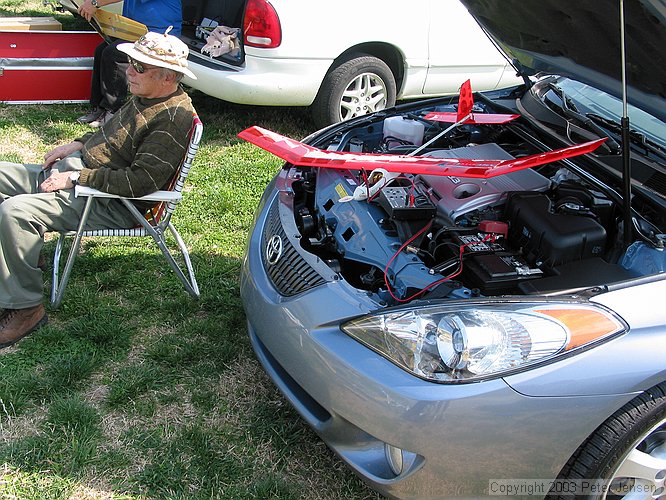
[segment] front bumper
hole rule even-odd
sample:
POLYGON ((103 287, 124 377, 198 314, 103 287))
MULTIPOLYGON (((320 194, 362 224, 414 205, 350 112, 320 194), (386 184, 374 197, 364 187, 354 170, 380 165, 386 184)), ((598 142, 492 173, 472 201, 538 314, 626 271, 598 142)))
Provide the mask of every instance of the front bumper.
MULTIPOLYGON (((328 279, 290 297, 279 294, 265 269, 263 253, 266 237, 263 230, 278 202, 286 236, 293 235, 288 209, 288 195, 274 193, 259 212, 242 267, 241 293, 248 320, 248 330, 256 355, 269 375, 290 402, 326 443, 368 484, 385 495, 402 498, 439 498, 449 496, 479 496, 488 494, 491 480, 531 478, 552 480, 583 440, 625 400, 627 396, 529 397, 515 391, 501 379, 472 384, 445 385, 427 382, 412 376, 343 333, 339 326, 348 319, 370 312, 378 306, 370 297, 339 279, 328 279), (397 475, 388 464, 386 444, 405 450, 405 469, 397 475)), ((302 251, 295 238, 293 247, 317 267, 316 258, 302 251)))

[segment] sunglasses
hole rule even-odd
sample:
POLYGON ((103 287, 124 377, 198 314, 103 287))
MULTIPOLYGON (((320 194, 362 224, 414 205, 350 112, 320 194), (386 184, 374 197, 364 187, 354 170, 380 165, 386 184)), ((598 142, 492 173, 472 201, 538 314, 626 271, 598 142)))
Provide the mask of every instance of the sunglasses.
POLYGON ((128 62, 137 73, 142 74, 149 70, 157 68, 155 66, 151 66, 145 65, 138 61, 128 56, 128 62))

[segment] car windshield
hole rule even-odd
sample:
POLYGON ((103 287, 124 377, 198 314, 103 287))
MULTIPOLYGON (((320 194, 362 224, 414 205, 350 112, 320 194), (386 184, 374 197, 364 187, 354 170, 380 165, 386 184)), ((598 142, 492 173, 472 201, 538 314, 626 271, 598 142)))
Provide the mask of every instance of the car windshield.
MULTIPOLYGON (((554 84, 568 99, 574 102, 576 107, 580 113, 589 117, 596 115, 609 121, 608 125, 615 124, 619 125, 622 117, 622 101, 606 93, 588 85, 566 78, 558 78, 554 84)), ((666 124, 658 119, 636 107, 629 105, 628 112, 631 129, 641 135, 648 141, 662 149, 666 149, 666 124)))

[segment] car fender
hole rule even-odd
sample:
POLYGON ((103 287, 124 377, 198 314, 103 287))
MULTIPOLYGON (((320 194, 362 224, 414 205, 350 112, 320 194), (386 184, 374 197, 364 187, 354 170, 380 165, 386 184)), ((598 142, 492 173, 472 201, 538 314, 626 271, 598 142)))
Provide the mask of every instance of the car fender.
POLYGON ((623 318, 629 327, 625 334, 567 358, 505 378, 506 382, 519 393, 532 396, 549 396, 602 395, 640 393, 666 380, 666 343, 664 339, 666 332, 666 312, 656 304, 655 297, 662 297, 666 292, 666 278, 604 293, 592 298, 591 302, 607 307, 623 318))

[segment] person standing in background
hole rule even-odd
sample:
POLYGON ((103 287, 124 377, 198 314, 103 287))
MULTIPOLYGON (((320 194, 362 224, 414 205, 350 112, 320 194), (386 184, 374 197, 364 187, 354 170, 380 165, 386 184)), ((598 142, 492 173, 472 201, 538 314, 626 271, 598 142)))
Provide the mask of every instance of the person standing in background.
MULTIPOLYGON (((109 42, 104 41, 95 49, 91 86, 90 111, 76 120, 80 123, 85 123, 95 128, 100 127, 113 116, 126 100, 128 91, 127 84, 126 71, 128 64, 127 55, 117 50, 117 46, 126 40, 110 38, 109 42)), ((182 15, 182 9, 181 0, 124 0, 122 15, 136 21, 146 25, 149 31, 163 33, 172 25, 170 34, 177 37, 181 35, 182 15)), ((123 0, 84 0, 78 11, 89 22, 98 8, 119 2, 123 0)))

